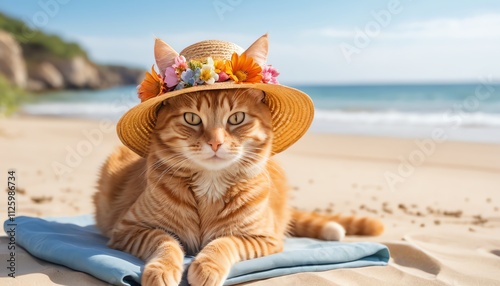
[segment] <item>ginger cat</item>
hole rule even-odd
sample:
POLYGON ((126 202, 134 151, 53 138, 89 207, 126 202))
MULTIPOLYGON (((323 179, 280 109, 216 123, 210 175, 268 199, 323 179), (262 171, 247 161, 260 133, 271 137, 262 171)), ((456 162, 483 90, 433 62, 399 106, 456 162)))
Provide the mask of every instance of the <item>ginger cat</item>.
POLYGON ((375 219, 364 217, 327 216, 318 214, 295 211, 287 205, 288 188, 283 171, 271 158, 272 131, 270 110, 265 103, 265 95, 262 91, 251 89, 237 89, 197 92, 167 99, 160 111, 147 158, 140 157, 126 147, 120 147, 109 157, 102 170, 94 200, 96 207, 96 222, 102 233, 110 238, 109 246, 129 253, 143 259, 146 263, 142 276, 142 285, 176 285, 180 283, 183 270, 183 258, 185 254, 197 255, 188 270, 188 280, 191 285, 222 285, 232 265, 239 261, 260 257, 281 251, 285 235, 309 237, 327 240, 341 240, 345 234, 378 235, 383 231, 383 224, 375 219))

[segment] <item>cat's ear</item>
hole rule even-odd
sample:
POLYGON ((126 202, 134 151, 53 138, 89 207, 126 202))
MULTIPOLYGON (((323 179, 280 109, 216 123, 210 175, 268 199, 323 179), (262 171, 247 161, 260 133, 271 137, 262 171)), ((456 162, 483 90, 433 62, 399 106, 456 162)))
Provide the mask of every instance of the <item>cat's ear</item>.
POLYGON ((249 57, 253 58, 254 61, 261 66, 265 65, 267 61, 268 47, 268 37, 267 33, 266 33, 254 42, 244 53, 249 57))
POLYGON ((175 63, 175 59, 179 54, 171 47, 166 43, 157 37, 155 40, 154 50, 154 54, 157 66, 158 66, 161 75, 164 76, 166 68, 171 66, 175 63))

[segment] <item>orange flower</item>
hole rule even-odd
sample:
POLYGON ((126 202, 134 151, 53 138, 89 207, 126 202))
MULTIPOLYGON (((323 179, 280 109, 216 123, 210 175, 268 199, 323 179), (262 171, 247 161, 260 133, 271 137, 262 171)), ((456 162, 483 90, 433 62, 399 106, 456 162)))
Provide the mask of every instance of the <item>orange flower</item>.
POLYGON ((138 91, 138 95, 142 102, 143 102, 149 99, 157 96, 166 92, 166 88, 165 88, 163 80, 158 75, 154 69, 154 65, 153 65, 150 73, 146 71, 146 77, 140 85, 138 91))
POLYGON ((257 83, 261 82, 262 76, 261 74, 262 68, 244 53, 239 56, 235 53, 232 54, 231 62, 227 61, 226 66, 226 72, 229 77, 236 83, 241 83, 245 82, 252 83, 257 83))
POLYGON ((216 73, 225 72, 226 66, 226 60, 214 60, 214 65, 215 71, 216 73))

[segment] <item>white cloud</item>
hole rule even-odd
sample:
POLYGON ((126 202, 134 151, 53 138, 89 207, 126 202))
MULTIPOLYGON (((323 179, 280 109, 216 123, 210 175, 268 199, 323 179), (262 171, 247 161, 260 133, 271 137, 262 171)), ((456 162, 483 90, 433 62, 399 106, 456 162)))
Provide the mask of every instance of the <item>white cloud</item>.
POLYGON ((355 35, 355 30, 335 28, 326 27, 328 28, 323 28, 316 30, 311 30, 307 31, 302 35, 307 34, 305 35, 310 34, 324 36, 330 38, 347 38, 354 37, 355 35))
MULTIPOLYGON (((465 18, 445 18, 421 21, 400 24, 393 27, 390 22, 387 27, 381 27, 381 34, 376 38, 403 39, 415 39, 430 38, 453 39, 477 39, 481 38, 488 39, 500 37, 500 14, 484 14, 465 18)), ((352 38, 356 36, 356 28, 350 29, 342 28, 327 27, 319 29, 305 31, 305 34, 319 35, 329 38, 352 38)), ((366 24, 358 26, 357 29, 364 30, 366 24)))
POLYGON ((398 38, 437 38, 460 39, 466 39, 483 38, 488 39, 496 37, 500 37, 500 14, 488 14, 461 19, 440 19, 404 24, 398 27, 396 32, 390 33, 386 36, 398 38))
MULTIPOLYGON (((497 78, 500 77, 500 62, 496 55, 500 47, 500 14, 486 14, 458 19, 445 18, 400 24, 390 23, 378 34, 366 40, 364 45, 357 44, 356 28, 335 27, 304 31, 299 34, 304 44, 297 44, 292 48, 296 54, 294 66, 286 64, 286 59, 280 57, 277 61, 289 69, 287 80, 305 82, 309 81, 342 83, 371 82, 404 82, 475 81, 481 76, 490 74, 497 78), (313 55, 321 61, 322 69, 313 73, 309 72, 298 74, 296 66, 310 66, 310 59, 300 55, 313 55), (356 53, 346 55, 341 48, 346 44, 356 49, 356 53)), ((363 30, 365 24, 357 28, 363 30)), ((285 50, 286 46, 279 49, 285 50)))

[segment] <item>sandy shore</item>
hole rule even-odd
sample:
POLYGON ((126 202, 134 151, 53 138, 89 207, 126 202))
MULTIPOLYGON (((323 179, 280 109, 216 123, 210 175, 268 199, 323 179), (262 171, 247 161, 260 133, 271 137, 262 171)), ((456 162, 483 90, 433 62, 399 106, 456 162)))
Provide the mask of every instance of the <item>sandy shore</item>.
MULTIPOLYGON (((320 273, 305 273, 250 283, 257 285, 500 285, 500 251, 500 145, 450 142, 441 137, 423 140, 309 134, 277 158, 286 169, 293 191, 291 204, 300 208, 328 212, 378 216, 386 223, 386 232, 381 237, 349 237, 347 241, 378 241, 389 246, 392 256, 389 266, 329 271, 320 273)), ((6 185, 7 170, 13 168, 18 175, 17 215, 42 216, 65 216, 92 213, 91 199, 98 171, 103 160, 119 142, 111 122, 68 119, 34 118, 0 119, 0 183, 6 185)), ((21 250, 17 251, 19 265, 16 279, 6 278, 5 260, 8 254, 6 237, 0 237, 0 285, 100 285, 104 283, 88 275, 36 259, 21 250)), ((5 207, 7 198, 5 193, 0 198, 0 203, 5 207)))

